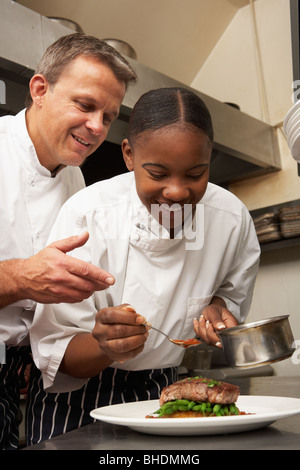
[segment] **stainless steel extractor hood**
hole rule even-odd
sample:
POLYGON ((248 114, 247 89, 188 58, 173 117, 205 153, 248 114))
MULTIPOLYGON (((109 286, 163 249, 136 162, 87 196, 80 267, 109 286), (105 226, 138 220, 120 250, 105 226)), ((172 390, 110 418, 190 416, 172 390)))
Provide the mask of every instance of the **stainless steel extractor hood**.
POLYGON ((162 87, 183 86, 192 90, 201 97, 208 107, 212 117, 215 137, 211 168, 210 180, 218 184, 228 184, 235 181, 279 170, 281 166, 276 130, 271 126, 244 113, 233 107, 221 102, 141 64, 131 58, 127 58, 138 74, 138 82, 134 86, 130 86, 124 99, 119 119, 111 130, 109 137, 112 141, 119 142, 121 136, 125 137, 128 118, 131 110, 140 95, 151 89, 162 87))
MULTIPOLYGON (((280 157, 276 132, 273 127, 198 91, 192 90, 204 100, 211 113, 214 127, 215 137, 210 180, 218 184, 227 185, 235 181, 275 171, 280 170, 280 157)), ((1 4, 0 33, 0 80, 6 84, 6 103, 0 105, 0 111, 12 113, 18 112, 23 106, 23 97, 27 93, 28 81, 45 49, 58 38, 73 31, 53 21, 10 0, 0 0, 1 4)), ((145 92, 154 88, 176 86, 187 86, 143 65, 131 58, 127 58, 138 74, 138 83, 130 86, 123 102, 119 119, 114 123, 108 136, 108 141, 119 144, 126 135, 129 116, 132 108, 139 97, 145 92)))

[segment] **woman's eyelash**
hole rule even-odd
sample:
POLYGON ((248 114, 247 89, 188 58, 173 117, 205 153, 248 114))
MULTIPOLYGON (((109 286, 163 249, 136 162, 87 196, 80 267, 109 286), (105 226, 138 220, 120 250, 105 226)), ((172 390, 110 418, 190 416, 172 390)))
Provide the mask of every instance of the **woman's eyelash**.
POLYGON ((162 178, 166 175, 165 174, 161 174, 153 173, 149 171, 148 172, 150 175, 151 176, 158 179, 162 178))
POLYGON ((195 179, 199 179, 203 174, 202 172, 201 174, 193 175, 188 175, 189 178, 195 179))
MULTIPOLYGON (((149 173, 151 177, 158 179, 160 179, 166 176, 165 174, 158 174, 148 171, 148 173, 149 173)), ((197 179, 201 178, 202 174, 201 172, 201 174, 191 175, 187 175, 188 178, 197 180, 197 179)))

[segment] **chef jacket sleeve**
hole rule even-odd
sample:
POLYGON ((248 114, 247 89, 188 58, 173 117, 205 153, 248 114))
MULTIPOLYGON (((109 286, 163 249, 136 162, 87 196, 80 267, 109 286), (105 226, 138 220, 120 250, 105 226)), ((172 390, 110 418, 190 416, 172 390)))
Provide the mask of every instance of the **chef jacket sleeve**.
POLYGON ((32 352, 35 364, 42 371, 44 389, 50 392, 63 392, 76 390, 82 387, 86 383, 87 379, 76 378, 59 372, 59 368, 69 343, 74 336, 83 333, 90 333, 91 329, 89 325, 93 325, 96 312, 93 296, 80 303, 76 304, 52 304, 46 305, 38 304, 33 325, 30 334, 32 352))
POLYGON ((244 208, 240 233, 235 256, 234 261, 221 285, 218 289, 215 295, 223 298, 229 311, 235 316, 239 323, 243 323, 249 313, 252 299, 255 282, 259 267, 260 253, 260 247, 252 219, 246 208, 244 208))
MULTIPOLYGON (((58 371, 66 349, 69 343, 74 336, 82 333, 91 333, 95 322, 95 315, 97 311, 94 295, 91 297, 79 303, 71 304, 62 303, 56 304, 38 304, 36 310, 30 333, 30 339, 33 357, 35 364, 42 371, 44 388, 50 392, 62 392, 75 390, 81 388, 87 380, 75 378, 58 371)), ((81 233, 88 230, 84 217, 79 217, 73 210, 74 204, 72 207, 67 203, 62 209, 53 227, 48 243, 81 233)), ((91 255, 90 238, 85 245, 67 254, 91 263, 91 255)), ((96 247, 101 251, 100 241, 96 247)))

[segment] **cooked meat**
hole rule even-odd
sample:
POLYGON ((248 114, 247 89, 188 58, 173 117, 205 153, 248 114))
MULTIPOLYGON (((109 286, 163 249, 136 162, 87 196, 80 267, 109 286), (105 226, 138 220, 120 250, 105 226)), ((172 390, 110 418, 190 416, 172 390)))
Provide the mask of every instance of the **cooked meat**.
POLYGON ((206 378, 187 378, 172 384, 164 388, 161 393, 159 402, 160 406, 169 401, 185 399, 196 402, 207 402, 219 404, 231 404, 236 402, 239 395, 239 387, 229 383, 213 380, 206 378))

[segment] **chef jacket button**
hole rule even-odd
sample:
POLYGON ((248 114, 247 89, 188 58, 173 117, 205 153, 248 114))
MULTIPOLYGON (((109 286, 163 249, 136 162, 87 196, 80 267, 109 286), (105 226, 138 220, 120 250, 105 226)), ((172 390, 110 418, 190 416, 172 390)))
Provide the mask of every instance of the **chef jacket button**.
POLYGON ((40 236, 41 235, 37 232, 35 235, 35 237, 37 240, 40 236))

